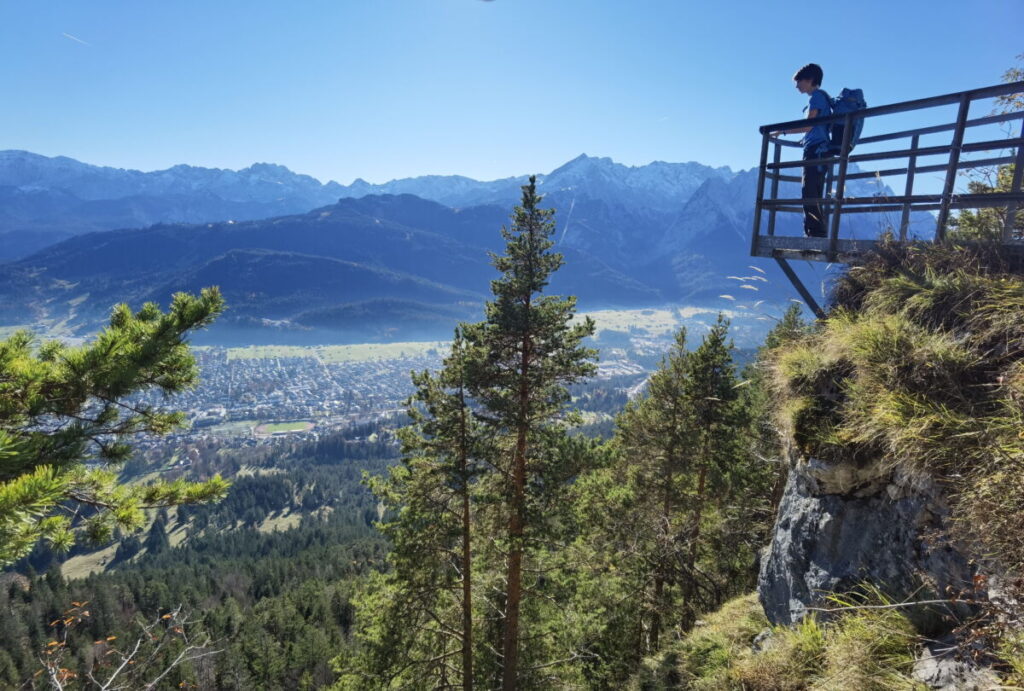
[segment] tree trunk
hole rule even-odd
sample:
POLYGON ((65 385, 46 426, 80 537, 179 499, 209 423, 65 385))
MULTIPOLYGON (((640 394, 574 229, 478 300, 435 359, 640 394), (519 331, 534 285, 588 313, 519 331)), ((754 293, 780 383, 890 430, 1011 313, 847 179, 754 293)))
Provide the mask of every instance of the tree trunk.
POLYGON ((513 476, 512 481, 513 499, 509 525, 509 552, 506 592, 506 607, 503 649, 503 677, 502 688, 506 691, 517 689, 518 669, 519 611, 522 594, 522 579, 523 539, 525 523, 525 488, 527 437, 529 422, 528 410, 529 400, 528 370, 531 346, 529 335, 523 339, 520 375, 519 398, 519 418, 517 426, 517 438, 513 464, 513 476))
MULTIPOLYGON (((663 497, 663 504, 661 520, 664 527, 665 534, 663 538, 665 546, 672 542, 671 530, 673 465, 675 461, 674 454, 675 450, 674 446, 670 446, 665 458, 663 497)), ((659 563, 655 577, 654 590, 654 613, 652 617, 650 643, 650 654, 658 651, 660 644, 660 632, 662 625, 662 611, 665 580, 664 575, 665 567, 663 563, 659 563)), ((667 558, 665 554, 659 562, 667 558)))
POLYGON ((463 437, 461 447, 460 468, 463 480, 462 493, 462 580, 463 600, 462 604, 463 614, 462 650, 463 666, 463 687, 465 691, 472 691, 473 685, 472 613, 471 566, 471 546, 470 539, 471 534, 468 464, 466 449, 467 441, 465 437, 466 423, 466 407, 463 399, 461 408, 463 437))
POLYGON ((700 535, 700 525, 705 497, 705 488, 709 464, 707 461, 707 438, 705 433, 705 438, 701 450, 701 457, 702 461, 700 465, 696 502, 693 517, 693 526, 691 534, 690 557, 690 564, 691 568, 695 567, 697 558, 698 542, 700 535))
POLYGON ((661 602, 663 595, 664 580, 660 574, 655 577, 653 600, 653 613, 651 621, 651 630, 649 640, 649 648, 648 653, 652 654, 657 652, 659 648, 659 643, 661 623, 661 602))
POLYGON ((522 539, 524 532, 523 512, 525 480, 525 430, 521 430, 517 442, 513 482, 514 500, 509 525, 510 550, 508 563, 506 608, 503 653, 504 657, 503 676, 503 690, 512 691, 517 687, 519 612, 522 590, 522 539))

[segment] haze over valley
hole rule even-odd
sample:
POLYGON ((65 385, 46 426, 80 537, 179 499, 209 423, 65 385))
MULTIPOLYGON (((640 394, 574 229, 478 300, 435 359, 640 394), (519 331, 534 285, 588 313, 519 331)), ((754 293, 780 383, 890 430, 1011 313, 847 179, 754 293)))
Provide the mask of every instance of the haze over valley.
MULTIPOLYGON (((488 282, 495 275, 486 253, 496 251, 525 176, 485 182, 458 176, 428 176, 381 183, 325 184, 277 165, 259 163, 240 171, 203 169, 184 165, 150 173, 92 166, 65 158, 48 158, 21 151, 0 151, 0 236, 6 263, 0 263, 0 327, 28 326, 61 337, 82 337, 100 328, 115 302, 167 304, 172 293, 219 285, 230 309, 198 342, 223 345, 348 343, 446 339, 457 322, 479 316, 488 282)), ((582 309, 698 306, 736 310, 754 332, 764 314, 777 316, 794 294, 788 282, 773 265, 753 272, 746 257, 756 174, 693 163, 655 163, 631 168, 606 159, 582 155, 537 178, 546 205, 555 209, 557 250, 565 256, 565 268, 554 277, 550 292, 576 295, 582 309)), ((862 215, 850 224, 851 237, 873 237, 890 218, 862 215)), ((798 233, 796 217, 781 215, 778 233, 798 233)), ((877 184, 861 181, 858 193, 878 194, 877 184)), ((826 277, 810 270, 815 285, 826 277)))

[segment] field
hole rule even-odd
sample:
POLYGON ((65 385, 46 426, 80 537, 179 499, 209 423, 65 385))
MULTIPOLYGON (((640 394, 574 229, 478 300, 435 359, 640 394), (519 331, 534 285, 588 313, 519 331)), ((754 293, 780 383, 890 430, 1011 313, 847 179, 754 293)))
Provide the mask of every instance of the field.
POLYGON ((252 428, 260 423, 258 420, 238 420, 225 422, 205 428, 204 431, 214 435, 233 436, 241 436, 249 434, 252 428))
POLYGON ((302 513, 285 513, 284 515, 269 517, 264 520, 257 528, 260 533, 282 532, 295 528, 300 525, 303 515, 302 513))
MULTIPOLYGON (((103 573, 116 554, 118 544, 116 542, 99 550, 74 556, 61 563, 61 574, 68 580, 80 579, 85 578, 94 573, 103 573)), ((170 546, 175 547, 184 542, 187 533, 186 524, 179 523, 177 519, 177 508, 171 507, 168 511, 168 537, 170 546)), ((140 538, 144 539, 157 514, 156 510, 151 510, 147 521, 138 534, 140 538)))
POLYGON ((61 572, 64 577, 69 580, 85 578, 94 573, 103 572, 106 568, 107 563, 113 559, 117 549, 117 543, 94 552, 73 556, 61 564, 61 572))
MULTIPOLYGON (((702 317, 713 321, 720 310, 710 308, 690 307, 680 308, 660 308, 621 310, 602 310, 580 313, 577 318, 589 317, 595 321, 597 331, 606 330, 625 332, 634 331, 646 332, 650 337, 675 332, 689 320, 702 317)), ((736 316, 728 309, 721 311, 728 317, 736 316)))
POLYGON ((421 356, 433 351, 444 352, 449 346, 448 342, 428 341, 426 342, 400 342, 384 344, 379 343, 302 347, 304 346, 253 346, 228 349, 228 359, 259 359, 305 357, 315 357, 325 363, 355 362, 421 356))
POLYGON ((268 423, 259 425, 255 430, 256 434, 273 434, 279 432, 306 431, 314 427, 314 423, 307 421, 292 421, 294 422, 268 423))
MULTIPOLYGON (((371 343, 347 345, 301 346, 248 346, 228 349, 228 360, 291 358, 316 358, 325 363, 360 362, 422 356, 435 352, 443 356, 451 345, 448 341, 427 341, 422 342, 371 343)), ((595 320, 598 332, 605 330, 637 333, 654 337, 667 335, 673 333, 686 323, 694 321, 713 321, 719 310, 710 308, 688 307, 663 307, 659 308, 619 310, 599 310, 579 313, 577 319, 588 316, 595 320)), ((726 308, 724 312, 727 317, 737 316, 726 308)))

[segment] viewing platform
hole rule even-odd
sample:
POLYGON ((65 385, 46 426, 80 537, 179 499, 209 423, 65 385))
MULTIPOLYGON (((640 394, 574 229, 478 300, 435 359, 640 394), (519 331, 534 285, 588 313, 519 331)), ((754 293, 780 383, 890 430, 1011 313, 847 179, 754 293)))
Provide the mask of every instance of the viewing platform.
POLYGON ((850 263, 874 246, 881 232, 887 230, 900 241, 928 239, 939 243, 945 239, 951 212, 964 209, 999 208, 1005 212, 1001 238, 1004 244, 1024 246, 1024 235, 1016 218, 1024 203, 1021 178, 1024 171, 1024 110, 997 112, 988 104, 987 115, 972 118, 970 111, 987 105, 983 102, 1024 92, 1024 82, 1016 82, 865 109, 851 113, 761 125, 762 143, 750 255, 775 259, 816 314, 822 312, 786 261, 790 259, 850 263), (843 124, 844 137, 839 156, 801 161, 802 149, 800 143, 771 136, 773 132, 819 124, 843 124), (820 204, 824 212, 827 238, 775 233, 779 214, 804 214, 803 204, 820 204), (800 183, 803 166, 827 165, 824 198, 810 199, 797 195, 779 196, 781 183, 800 183), (844 221, 852 214, 894 214, 871 238, 855 238, 844 232, 844 221), (1008 189, 958 192, 956 182, 965 172, 981 182, 987 175, 994 182, 999 167, 1014 165, 1008 189), (864 196, 846 195, 852 181, 874 181, 887 192, 864 196), (911 219, 923 216, 935 224, 910 238, 911 219), (852 153, 849 145, 855 119, 864 119, 863 132, 852 153), (906 120, 917 123, 935 121, 940 124, 903 129, 906 120), (783 157, 783 149, 794 149, 796 157, 783 157), (927 193, 914 192, 924 179, 927 193), (902 188, 901 195, 887 191, 902 188))

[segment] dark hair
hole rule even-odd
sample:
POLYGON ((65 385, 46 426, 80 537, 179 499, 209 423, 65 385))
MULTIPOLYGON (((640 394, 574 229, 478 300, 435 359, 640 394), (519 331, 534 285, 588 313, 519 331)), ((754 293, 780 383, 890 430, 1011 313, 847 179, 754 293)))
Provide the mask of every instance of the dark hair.
POLYGON ((806 79, 811 79, 813 84, 816 86, 820 86, 823 80, 823 71, 821 67, 814 63, 809 63, 801 68, 794 74, 793 79, 795 81, 806 79))

